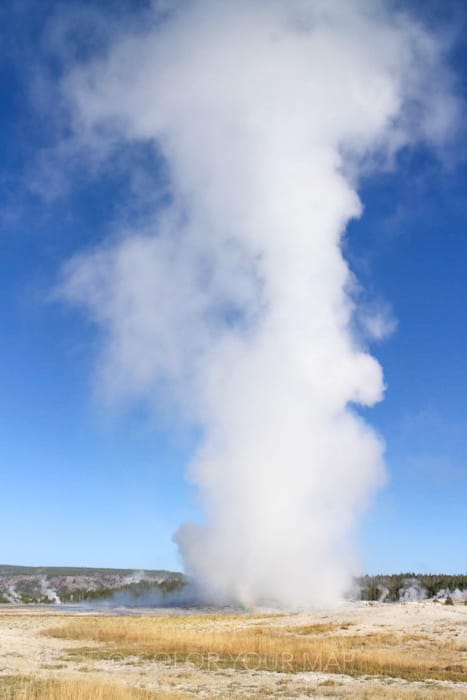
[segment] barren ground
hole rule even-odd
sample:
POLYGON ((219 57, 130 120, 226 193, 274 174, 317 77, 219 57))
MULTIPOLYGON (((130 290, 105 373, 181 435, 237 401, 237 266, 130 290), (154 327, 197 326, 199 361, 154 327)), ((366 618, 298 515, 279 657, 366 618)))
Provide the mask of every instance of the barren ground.
MULTIPOLYGON (((259 670, 253 656, 234 667, 218 663, 216 657, 198 662, 197 656, 175 660, 175 656, 161 654, 149 659, 147 654, 115 654, 114 659, 99 651, 105 647, 104 641, 59 638, 47 635, 47 631, 68 624, 78 618, 85 623, 88 618, 84 613, 60 613, 60 609, 22 608, 10 606, 0 609, 0 677, 24 675, 42 678, 46 677, 97 680, 156 691, 168 691, 185 696, 219 698, 289 697, 298 698, 379 698, 458 698, 467 697, 467 605, 448 606, 427 601, 420 603, 394 604, 349 604, 335 610, 273 616, 269 615, 203 616, 204 628, 215 634, 249 629, 261 625, 263 634, 296 631, 306 635, 308 627, 324 639, 331 639, 338 629, 339 640, 347 635, 353 638, 388 639, 396 652, 399 639, 404 641, 404 650, 409 649, 411 643, 442 659, 446 669, 457 674, 458 680, 403 679, 394 675, 348 675, 341 662, 325 658, 320 670, 291 672, 284 664, 270 670, 259 670)), ((190 614, 183 617, 183 629, 191 630, 190 614)))

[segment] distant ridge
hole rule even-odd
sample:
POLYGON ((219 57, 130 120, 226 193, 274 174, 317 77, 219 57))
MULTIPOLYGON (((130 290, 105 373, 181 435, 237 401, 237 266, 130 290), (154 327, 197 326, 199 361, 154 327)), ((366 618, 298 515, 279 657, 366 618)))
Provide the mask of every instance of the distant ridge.
POLYGON ((72 567, 42 566, 38 567, 9 565, 0 565, 0 604, 52 604, 94 602, 110 602, 130 604, 164 604, 169 595, 175 595, 187 584, 187 579, 182 573, 163 570, 141 570, 124 568, 72 567))

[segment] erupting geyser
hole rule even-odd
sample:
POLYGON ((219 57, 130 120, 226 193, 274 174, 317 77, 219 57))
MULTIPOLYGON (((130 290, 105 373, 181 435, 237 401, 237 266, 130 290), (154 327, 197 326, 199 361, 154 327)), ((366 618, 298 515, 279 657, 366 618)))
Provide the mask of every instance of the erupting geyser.
POLYGON ((85 307, 104 330, 99 384, 108 396, 150 397, 167 388, 187 417, 202 429, 203 440, 189 470, 200 491, 207 526, 184 525, 176 535, 187 569, 212 596, 250 603, 267 600, 284 605, 312 605, 335 600, 347 589, 356 566, 351 534, 359 514, 384 478, 381 440, 352 407, 381 401, 384 387, 381 369, 355 332, 354 282, 340 247, 347 221, 363 212, 357 193, 359 173, 391 162, 398 150, 415 140, 442 142, 455 112, 436 39, 411 18, 376 0, 196 0, 154 5, 143 28, 115 38, 104 55, 74 69, 64 83, 64 94, 74 115, 75 133, 88 144, 110 149, 145 144, 165 159, 170 196, 144 228, 126 226, 118 240, 70 261, 64 272, 63 295, 85 307))

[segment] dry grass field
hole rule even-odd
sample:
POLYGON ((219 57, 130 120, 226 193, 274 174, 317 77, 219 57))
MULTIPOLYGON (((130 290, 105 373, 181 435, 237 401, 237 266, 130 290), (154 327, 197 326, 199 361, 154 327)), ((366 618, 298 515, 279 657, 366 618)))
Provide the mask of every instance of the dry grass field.
POLYGON ((12 610, 0 612, 0 698, 22 699, 104 700, 203 697, 216 698, 405 698, 409 700, 431 698, 467 698, 467 607, 425 603, 386 605, 349 605, 334 611, 294 614, 193 614, 129 616, 66 614, 12 610))
POLYGON ((256 620, 245 616, 216 616, 205 615, 187 617, 106 618, 99 616, 73 619, 46 632, 54 637, 103 643, 100 647, 79 652, 89 659, 137 657, 150 660, 196 664, 207 671, 229 667, 239 670, 257 670, 295 673, 312 671, 356 675, 382 675, 412 680, 436 679, 458 681, 467 680, 467 663, 460 662, 460 656, 467 652, 467 646, 454 640, 440 647, 427 634, 383 632, 351 633, 352 622, 306 625, 282 624, 280 619, 264 618, 256 620))
POLYGON ((157 695, 153 692, 111 684, 106 684, 95 681, 69 680, 59 680, 55 679, 37 680, 25 677, 5 678, 0 684, 1 698, 5 700, 153 700, 157 697, 161 700, 181 699, 182 696, 169 693, 158 692, 157 695))

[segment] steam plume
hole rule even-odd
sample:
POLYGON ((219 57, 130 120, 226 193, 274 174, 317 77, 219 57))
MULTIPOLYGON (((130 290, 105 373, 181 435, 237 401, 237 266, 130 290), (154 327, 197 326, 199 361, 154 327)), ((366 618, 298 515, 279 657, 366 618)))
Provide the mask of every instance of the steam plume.
MULTIPOLYGON (((145 28, 116 39, 105 56, 75 69, 64 82, 64 93, 72 112, 76 134, 89 147, 110 149, 133 143, 155 149, 166 161, 171 201, 158 211, 149 227, 122 230, 119 240, 73 259, 66 268, 62 294, 86 309, 103 331, 99 386, 108 397, 151 398, 166 391, 202 430, 202 444, 189 469, 200 491, 207 526, 184 525, 176 535, 187 569, 210 595, 250 603, 268 599, 284 605, 311 605, 331 601, 345 592, 356 564, 351 534, 359 514, 384 478, 381 440, 352 407, 380 402, 384 388, 381 368, 356 334, 352 276, 340 248, 347 221, 363 213, 356 189, 361 173, 392 162, 399 149, 417 139, 437 143, 443 140, 455 113, 437 41, 412 19, 375 0, 194 0, 154 6, 145 28)), ((383 320, 365 324, 382 329, 383 320)))

